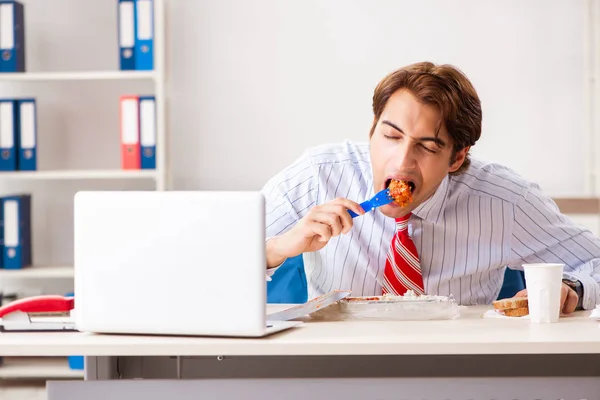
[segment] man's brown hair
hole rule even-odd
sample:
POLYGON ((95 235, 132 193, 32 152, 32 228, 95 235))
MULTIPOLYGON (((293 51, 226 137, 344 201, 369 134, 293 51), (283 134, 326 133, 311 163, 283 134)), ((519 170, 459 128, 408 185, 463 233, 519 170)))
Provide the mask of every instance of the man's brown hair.
MULTIPOLYGON (((436 65, 430 62, 421 62, 404 67, 393 72, 380 81, 374 92, 373 101, 374 122, 370 132, 370 138, 373 134, 377 123, 390 96, 401 88, 409 91, 423 104, 434 106, 441 114, 442 118, 436 132, 436 136, 443 125, 446 129, 451 139, 453 147, 451 163, 455 161, 456 153, 465 147, 474 145, 481 135, 482 115, 480 100, 474 88, 468 78, 457 68, 451 65, 436 65)), ((459 174, 471 165, 468 154, 460 168, 452 174, 459 174)))

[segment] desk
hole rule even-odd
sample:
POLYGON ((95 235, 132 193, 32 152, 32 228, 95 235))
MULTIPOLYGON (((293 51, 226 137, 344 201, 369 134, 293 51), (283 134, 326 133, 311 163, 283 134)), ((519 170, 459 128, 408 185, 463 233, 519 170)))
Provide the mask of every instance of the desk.
MULTIPOLYGON (((461 318, 450 321, 366 322, 360 321, 328 322, 308 322, 298 327, 260 339, 179 337, 74 333, 0 333, 0 356, 51 356, 80 354, 86 356, 86 381, 49 384, 51 400, 63 400, 67 394, 102 385, 101 393, 105 397, 113 387, 118 399, 132 397, 119 397, 120 385, 133 384, 145 394, 161 393, 156 384, 183 385, 195 393, 211 393, 210 387, 218 388, 219 396, 223 396, 223 378, 249 385, 265 399, 263 383, 271 389, 282 382, 304 388, 322 379, 336 386, 335 391, 354 386, 345 381, 349 378, 365 387, 382 378, 392 387, 400 385, 407 394, 411 386, 421 396, 423 388, 447 391, 478 385, 496 395, 500 390, 537 391, 535 398, 543 398, 538 391, 550 390, 551 395, 570 389, 562 398, 572 396, 600 394, 600 322, 588 318, 589 312, 578 312, 562 319, 556 324, 532 324, 527 320, 481 318, 487 307, 471 307, 461 311, 461 318), (428 384, 415 378, 428 379, 428 384)), ((344 400, 358 396, 360 390, 354 388, 344 400)), ((90 399, 96 398, 88 393, 79 393, 90 399)), ((387 398, 383 392, 378 398, 387 398)))

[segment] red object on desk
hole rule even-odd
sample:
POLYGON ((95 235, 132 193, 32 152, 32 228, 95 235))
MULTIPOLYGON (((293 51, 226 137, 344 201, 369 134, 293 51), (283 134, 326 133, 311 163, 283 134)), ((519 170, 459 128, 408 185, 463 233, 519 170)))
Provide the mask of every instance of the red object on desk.
POLYGON ((68 312, 74 308, 74 298, 57 295, 42 295, 40 296, 34 296, 17 300, 14 301, 4 306, 0 307, 0 318, 10 313, 17 311, 28 313, 43 313, 68 312))

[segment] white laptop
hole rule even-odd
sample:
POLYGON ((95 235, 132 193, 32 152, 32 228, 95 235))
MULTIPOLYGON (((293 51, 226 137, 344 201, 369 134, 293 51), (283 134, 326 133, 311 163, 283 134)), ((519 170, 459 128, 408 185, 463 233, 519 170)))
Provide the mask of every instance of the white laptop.
POLYGON ((161 191, 102 191, 98 192, 77 192, 74 202, 74 225, 75 301, 74 318, 77 329, 84 332, 216 336, 260 337, 298 325, 297 321, 267 321, 266 313, 265 242, 265 212, 264 199, 261 192, 161 191))

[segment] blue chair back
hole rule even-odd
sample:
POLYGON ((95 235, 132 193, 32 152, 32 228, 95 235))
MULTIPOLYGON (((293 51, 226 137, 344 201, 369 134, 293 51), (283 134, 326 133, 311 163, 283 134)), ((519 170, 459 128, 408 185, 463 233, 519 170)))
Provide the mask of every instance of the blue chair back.
POLYGON ((307 283, 302 254, 295 257, 287 259, 277 270, 272 276, 272 280, 267 282, 267 303, 301 304, 307 302, 307 283))
POLYGON ((506 268, 504 277, 504 281, 500 292, 498 296, 498 299, 513 297, 516 293, 525 288, 525 284, 524 273, 518 270, 513 270, 509 268, 506 268))

